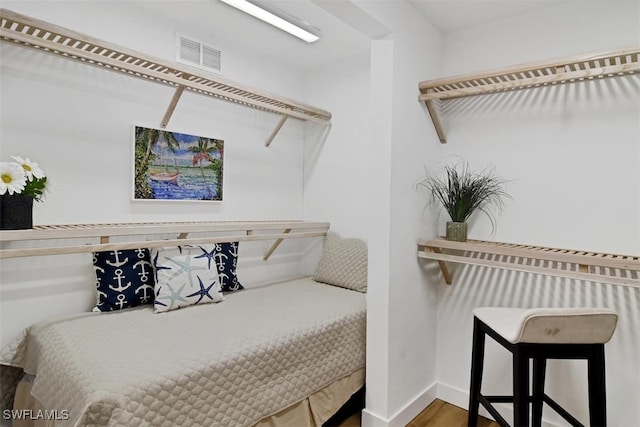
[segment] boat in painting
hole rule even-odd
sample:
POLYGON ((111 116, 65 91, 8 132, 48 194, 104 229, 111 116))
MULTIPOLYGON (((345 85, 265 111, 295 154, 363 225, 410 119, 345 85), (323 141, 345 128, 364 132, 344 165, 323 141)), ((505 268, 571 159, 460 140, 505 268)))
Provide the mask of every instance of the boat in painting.
POLYGON ((149 176, 152 181, 178 185, 178 179, 180 175, 179 170, 174 173, 166 172, 149 172, 149 176))

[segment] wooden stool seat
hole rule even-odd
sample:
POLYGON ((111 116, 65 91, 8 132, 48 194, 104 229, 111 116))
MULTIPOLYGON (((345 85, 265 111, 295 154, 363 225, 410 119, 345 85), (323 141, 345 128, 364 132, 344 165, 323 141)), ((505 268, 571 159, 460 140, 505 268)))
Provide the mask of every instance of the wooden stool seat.
POLYGON ((544 392, 545 371, 547 359, 586 359, 588 363, 589 415, 591 426, 606 426, 606 414, 604 345, 613 335, 617 322, 617 314, 609 309, 595 308, 538 308, 532 309, 487 307, 474 310, 474 325, 468 426, 477 426, 479 407, 481 403, 501 426, 510 426, 491 403, 510 402, 514 404, 514 427, 529 426, 529 404, 532 403, 532 426, 541 427, 543 403, 546 403, 573 426, 584 426, 544 392), (487 334, 512 353, 513 396, 488 396, 481 393, 485 338, 487 334), (529 359, 533 359, 533 394, 529 394, 529 359))

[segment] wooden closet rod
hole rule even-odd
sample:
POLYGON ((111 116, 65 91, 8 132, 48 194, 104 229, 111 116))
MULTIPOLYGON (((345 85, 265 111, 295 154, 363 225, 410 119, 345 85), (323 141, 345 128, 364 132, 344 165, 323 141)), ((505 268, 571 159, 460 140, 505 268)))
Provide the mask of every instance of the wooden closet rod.
POLYGON ((623 49, 580 55, 564 58, 520 65, 481 72, 420 82, 419 87, 420 94, 418 100, 425 103, 441 143, 446 143, 446 138, 434 102, 438 100, 445 101, 455 98, 480 95, 522 89, 543 87, 550 85, 571 83, 600 78, 621 76, 635 73, 640 71, 640 47, 636 46, 623 49))

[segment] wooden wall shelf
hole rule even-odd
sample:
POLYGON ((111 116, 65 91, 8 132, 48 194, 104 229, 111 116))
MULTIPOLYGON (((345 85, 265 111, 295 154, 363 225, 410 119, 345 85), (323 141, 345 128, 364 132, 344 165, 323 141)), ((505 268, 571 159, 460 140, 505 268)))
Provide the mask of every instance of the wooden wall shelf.
POLYGON ((259 90, 188 67, 173 63, 49 23, 4 9, 0 9, 0 38, 17 44, 97 66, 176 87, 176 90, 161 122, 161 127, 165 128, 182 94, 185 89, 201 94, 253 108, 272 112, 281 115, 281 119, 265 144, 268 147, 288 117, 307 121, 312 121, 328 125, 332 115, 327 111, 259 90))
POLYGON ((36 226, 29 230, 0 230, 0 241, 2 245, 0 252, 0 258, 11 258, 62 254, 87 253, 98 251, 177 246, 188 244, 202 244, 237 241, 275 240, 262 259, 267 260, 284 239, 288 239, 326 236, 330 223, 322 222, 292 221, 259 221, 237 222, 219 221, 221 222, 181 222, 57 225, 36 226), (114 237, 132 237, 145 236, 148 240, 124 241, 112 241, 114 237), (59 241, 70 239, 89 239, 87 243, 79 245, 77 241, 64 245, 59 241), (44 240, 45 244, 12 245, 8 242, 39 241, 44 240), (178 235, 173 239, 166 239, 167 234, 178 235))
POLYGON ((640 71, 640 46, 630 48, 590 54, 581 55, 541 62, 520 65, 477 73, 420 82, 419 87, 420 92, 419 100, 425 102, 441 143, 446 143, 446 138, 434 104, 434 100, 446 100, 454 98, 486 94, 558 84, 570 83, 607 77, 613 77, 630 74, 640 71))
POLYGON ((446 283, 451 284, 452 278, 445 262, 451 262, 542 274, 579 280, 593 281, 635 287, 640 287, 640 256, 620 255, 517 244, 474 240, 463 242, 448 241, 442 238, 418 242, 418 257, 437 260, 446 283))

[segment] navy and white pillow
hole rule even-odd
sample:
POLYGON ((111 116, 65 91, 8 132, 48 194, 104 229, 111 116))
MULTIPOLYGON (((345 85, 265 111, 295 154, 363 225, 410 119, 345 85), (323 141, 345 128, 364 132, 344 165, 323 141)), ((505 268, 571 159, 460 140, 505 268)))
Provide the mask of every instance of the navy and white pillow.
POLYGON ((93 264, 96 276, 97 304, 92 311, 101 312, 111 311, 153 303, 154 297, 155 280, 149 251, 146 247, 141 249, 123 250, 97 252, 93 253, 93 264))
POLYGON ((154 312, 165 312, 192 305, 219 302, 224 299, 221 289, 215 260, 216 250, 215 245, 187 245, 154 250, 153 260, 156 273, 154 312))
POLYGON ((222 291, 225 292, 231 292, 240 290, 244 288, 239 281, 237 275, 238 250, 239 246, 239 242, 226 242, 224 243, 216 243, 214 258, 217 265, 218 273, 222 291))

